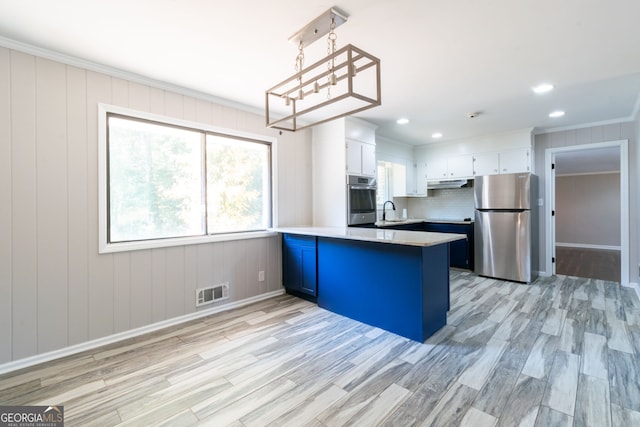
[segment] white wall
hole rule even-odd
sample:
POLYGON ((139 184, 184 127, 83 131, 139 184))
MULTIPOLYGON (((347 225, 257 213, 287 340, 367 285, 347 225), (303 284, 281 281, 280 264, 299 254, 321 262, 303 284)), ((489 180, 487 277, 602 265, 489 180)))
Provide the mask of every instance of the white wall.
POLYGON ((280 225, 298 225, 311 223, 311 132, 279 134, 265 127, 262 116, 213 103, 204 96, 198 98, 172 91, 0 47, 0 364, 63 348, 195 312, 195 288, 229 281, 231 298, 220 303, 230 303, 282 289, 279 237, 273 237, 98 255, 98 125, 98 103, 106 103, 208 124, 277 137, 278 212, 280 225), (258 270, 265 270, 266 281, 257 282, 258 270))
POLYGON ((619 249, 621 244, 620 211, 620 173, 607 173, 605 174, 557 175, 555 180, 556 240, 557 244, 582 247, 582 246, 595 247, 605 246, 619 249))
POLYGON ((313 127, 312 134, 312 152, 313 164, 312 168, 313 196, 312 200, 313 210, 313 220, 308 225, 320 226, 343 227, 347 225, 346 161, 345 136, 345 119, 341 118, 313 127))

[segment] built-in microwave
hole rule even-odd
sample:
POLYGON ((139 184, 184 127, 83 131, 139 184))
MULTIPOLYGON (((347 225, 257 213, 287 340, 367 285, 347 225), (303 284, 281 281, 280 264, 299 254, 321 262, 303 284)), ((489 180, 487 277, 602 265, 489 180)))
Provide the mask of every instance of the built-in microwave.
POLYGON ((347 184, 347 221, 348 225, 372 224, 376 222, 376 179, 372 177, 368 177, 352 175, 348 175, 347 184))

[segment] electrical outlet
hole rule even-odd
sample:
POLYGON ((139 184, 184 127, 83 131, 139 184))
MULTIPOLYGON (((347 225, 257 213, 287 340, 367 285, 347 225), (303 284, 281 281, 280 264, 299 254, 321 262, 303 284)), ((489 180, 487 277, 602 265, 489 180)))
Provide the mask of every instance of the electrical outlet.
POLYGON ((261 270, 260 272, 259 270, 258 277, 258 281, 262 282, 263 281, 265 280, 265 274, 263 270, 261 270))

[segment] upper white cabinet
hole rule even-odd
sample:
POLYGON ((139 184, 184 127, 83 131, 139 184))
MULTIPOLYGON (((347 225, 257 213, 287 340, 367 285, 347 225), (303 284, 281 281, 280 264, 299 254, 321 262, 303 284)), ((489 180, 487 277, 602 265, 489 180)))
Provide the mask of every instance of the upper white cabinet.
POLYGON ((480 153, 474 155, 473 164, 473 172, 474 176, 526 172, 531 171, 530 148, 520 148, 498 152, 480 153))
POLYGON ((347 170, 347 174, 354 175, 375 176, 377 171, 376 160, 375 145, 351 139, 347 139, 346 144, 347 170))
POLYGON ((463 155, 461 156, 457 156, 445 158, 434 158, 425 162, 424 169, 426 174, 424 177, 428 180, 442 180, 464 178, 473 176, 473 155, 463 155))
POLYGON ((447 164, 447 158, 441 158, 439 159, 432 159, 424 162, 423 170, 425 175, 423 176, 428 180, 436 180, 445 179, 448 173, 447 164))
POLYGON ((499 153, 495 152, 491 152, 489 153, 479 153, 474 155, 474 176, 490 175, 494 174, 498 174, 500 171, 499 157, 499 153))
POLYGON ((376 162, 375 141, 375 132, 376 126, 369 123, 349 116, 345 121, 346 161, 346 170, 347 174, 370 176, 375 176, 377 172, 376 162))
POLYGON ((527 148, 519 149, 500 152, 500 173, 507 173, 530 172, 531 168, 530 150, 527 148))
POLYGON ((448 175, 447 179, 461 178, 473 176, 473 155, 463 155, 461 156, 449 157, 447 160, 448 175))
POLYGON ((427 195, 427 165, 425 161, 418 161, 416 164, 416 178, 415 176, 416 184, 416 194, 422 194, 427 195))

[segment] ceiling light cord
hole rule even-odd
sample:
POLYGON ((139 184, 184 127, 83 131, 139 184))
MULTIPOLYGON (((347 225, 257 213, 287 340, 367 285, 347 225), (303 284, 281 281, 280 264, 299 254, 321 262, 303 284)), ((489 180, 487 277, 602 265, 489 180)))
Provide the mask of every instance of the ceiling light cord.
MULTIPOLYGON (((337 79, 335 73, 335 58, 331 57, 327 64, 328 71, 330 72, 327 76, 327 99, 331 99, 331 86, 335 86, 337 83, 337 79)), ((334 54, 336 50, 336 46, 337 36, 334 31, 335 29, 335 17, 331 16, 330 30, 327 37, 327 55, 330 56, 334 54)))
MULTIPOLYGON (((295 67, 296 73, 300 73, 303 70, 304 60, 303 43, 302 40, 299 42, 298 53, 296 60, 296 65, 295 67)), ((298 100, 304 100, 304 93, 302 79, 302 74, 298 77, 299 85, 299 89, 298 100)))

